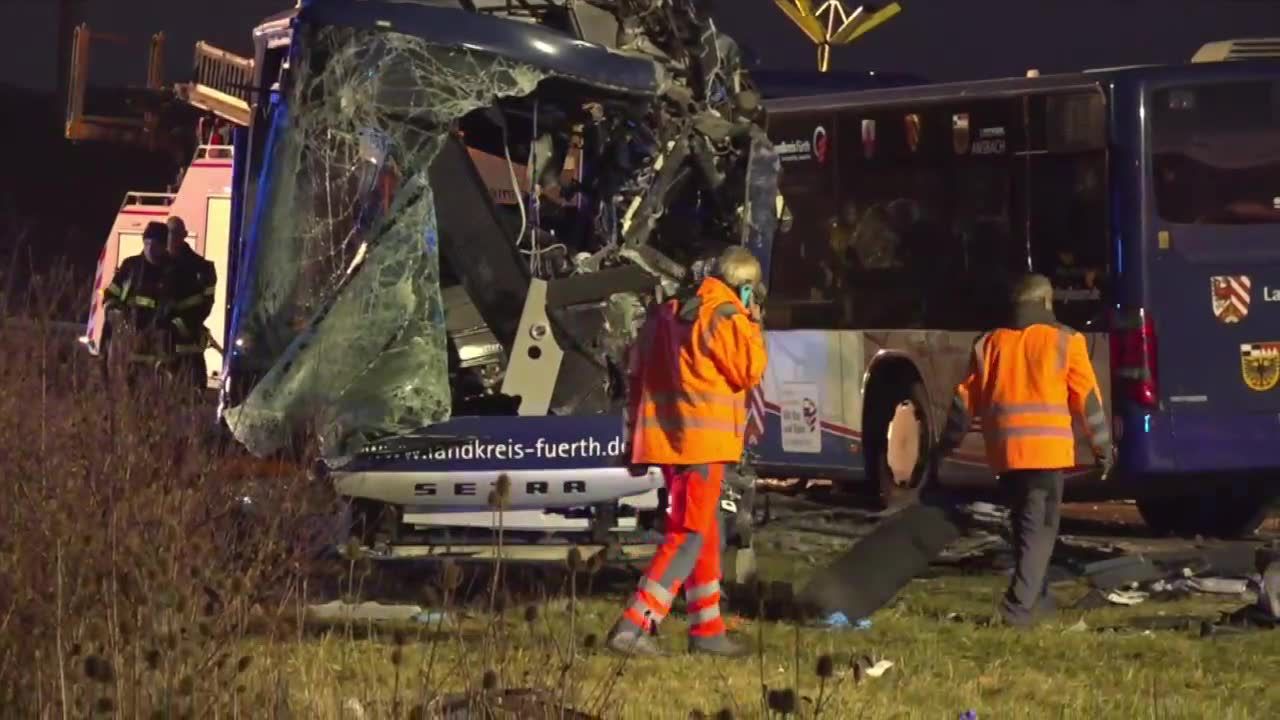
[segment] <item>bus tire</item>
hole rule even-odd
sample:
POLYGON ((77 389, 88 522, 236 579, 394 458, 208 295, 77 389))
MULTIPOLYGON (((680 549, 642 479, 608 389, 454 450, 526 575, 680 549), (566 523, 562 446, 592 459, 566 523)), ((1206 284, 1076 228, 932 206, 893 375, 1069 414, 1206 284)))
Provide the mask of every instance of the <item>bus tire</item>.
POLYGON ((1255 533, 1266 518, 1272 496, 1257 490, 1234 492, 1229 488, 1215 492, 1171 497, 1139 498, 1136 502, 1140 514, 1150 530, 1157 535, 1172 535, 1180 537, 1211 537, 1224 539, 1246 537, 1255 533))
POLYGON ((873 402, 865 428, 863 443, 867 490, 874 495, 881 507, 887 509, 902 507, 916 502, 920 485, 926 474, 932 439, 929 424, 927 395, 922 381, 915 380, 907 383, 892 383, 882 387, 873 397, 873 402), (919 426, 918 457, 909 482, 904 485, 895 482, 888 461, 888 432, 890 423, 899 406, 910 402, 919 426))

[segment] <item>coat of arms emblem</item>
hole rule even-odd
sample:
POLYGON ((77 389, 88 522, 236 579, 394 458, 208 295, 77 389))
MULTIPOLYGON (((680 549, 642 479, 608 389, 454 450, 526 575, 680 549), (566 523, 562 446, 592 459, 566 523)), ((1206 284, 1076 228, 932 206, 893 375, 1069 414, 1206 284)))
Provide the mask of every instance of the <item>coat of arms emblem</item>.
POLYGON ((921 126, 920 115, 916 113, 910 113, 905 116, 904 120, 906 139, 908 148, 911 153, 916 153, 919 149, 921 126))
POLYGON ((1241 344, 1241 365, 1243 381, 1250 389, 1260 392, 1270 390, 1275 387, 1280 380, 1280 341, 1269 343, 1241 344))
POLYGON ((961 155, 967 154, 970 148, 971 141, 969 116, 966 112, 952 115, 953 141, 953 148, 956 154, 961 155))
POLYGON ((1238 323, 1248 315, 1251 298, 1251 279, 1247 276, 1239 275, 1237 276, 1214 276, 1210 278, 1211 288, 1211 304, 1214 315, 1221 322, 1231 324, 1238 323))

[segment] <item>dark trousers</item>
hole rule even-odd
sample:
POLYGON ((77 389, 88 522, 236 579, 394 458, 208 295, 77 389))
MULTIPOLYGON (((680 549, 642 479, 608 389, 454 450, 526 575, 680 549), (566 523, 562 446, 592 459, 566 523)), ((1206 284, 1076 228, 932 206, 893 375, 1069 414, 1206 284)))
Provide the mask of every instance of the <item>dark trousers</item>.
POLYGON ((173 364, 172 370, 177 383, 191 387, 198 391, 202 391, 207 388, 208 380, 208 371, 203 353, 176 354, 173 364))
POLYGON ((1012 544, 1015 558, 1015 569, 1008 589, 999 610, 1007 623, 1015 625, 1028 625, 1034 621, 1033 614, 1052 607, 1048 594, 1048 571, 1060 524, 1060 510, 1063 498, 1064 476, 1061 470, 1019 470, 1001 474, 1000 486, 1008 498, 1011 511, 1012 544))

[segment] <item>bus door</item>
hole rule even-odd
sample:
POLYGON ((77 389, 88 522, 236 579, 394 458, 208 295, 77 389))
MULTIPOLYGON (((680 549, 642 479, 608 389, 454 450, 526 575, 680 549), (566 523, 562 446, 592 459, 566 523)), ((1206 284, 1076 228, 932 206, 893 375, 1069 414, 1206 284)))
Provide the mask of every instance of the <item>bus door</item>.
MULTIPOLYGON (((1108 198, 1109 184, 1105 98, 1099 89, 1027 97, 1028 117, 1027 149, 1019 160, 1019 170, 1026 179, 1016 191, 1026 193, 1021 204, 1026 208, 1028 227, 1026 235, 1031 269, 1050 278, 1054 292, 1054 313, 1058 321, 1083 334, 1106 408, 1111 409, 1109 319, 1112 268, 1108 198)), ((1093 452, 1084 427, 1076 418, 1077 464, 1092 467, 1093 452)))
POLYGON ((1255 74, 1236 80, 1187 84, 1157 89, 1150 94, 1150 166, 1147 176, 1150 232, 1147 273, 1157 372, 1150 387, 1139 388, 1171 411, 1175 453, 1180 469, 1239 469, 1280 465, 1275 443, 1280 440, 1280 80, 1255 74))

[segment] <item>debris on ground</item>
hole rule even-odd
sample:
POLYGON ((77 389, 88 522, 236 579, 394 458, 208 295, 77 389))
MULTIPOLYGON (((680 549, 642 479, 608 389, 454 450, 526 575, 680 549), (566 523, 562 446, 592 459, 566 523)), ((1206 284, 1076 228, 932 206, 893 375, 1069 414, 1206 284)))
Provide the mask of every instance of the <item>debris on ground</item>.
POLYGON ((439 611, 424 611, 413 616, 413 621, 421 624, 432 625, 441 625, 450 622, 453 618, 451 614, 439 611))
POLYGON ((882 675, 895 665, 892 661, 882 659, 869 666, 865 667, 863 671, 866 676, 879 679, 882 675))
MULTIPOLYGON (((885 516, 819 504, 806 494, 774 497, 769 521, 761 530, 770 548, 807 557, 832 557, 816 570, 797 598, 815 627, 843 628, 850 618, 867 618, 888 604, 906 582, 949 574, 1010 568, 1013 552, 1008 538, 1007 511, 992 503, 971 503, 952 514, 909 507, 885 516)), ((1255 561, 1257 542, 1182 541, 1123 536, 1103 537, 1062 534, 1047 581, 1052 585, 1084 582, 1090 589, 1071 609, 1088 610, 1168 602, 1203 594, 1253 603, 1255 593, 1261 598, 1261 569, 1271 562, 1255 561)), ((1280 577, 1275 578, 1274 604, 1280 608, 1280 577)), ((961 616, 952 612, 945 621, 965 621, 961 616)))
POLYGON ((1105 597, 1112 604, 1127 606, 1131 606, 1139 604, 1143 602, 1148 598, 1148 594, 1140 591, 1132 590, 1114 590, 1107 593, 1105 597))
POLYGON ((1010 513, 1008 509, 1001 506, 986 502, 976 502, 968 505, 965 509, 974 522, 1003 524, 1008 521, 1010 513))
POLYGON ((1251 578, 1191 577, 1171 581, 1159 580, 1151 584, 1150 589, 1153 595, 1160 595, 1170 597, 1181 597, 1196 593, 1240 596, 1249 593, 1251 578))
POLYGON ((829 614, 818 621, 817 625, 823 629, 834 630, 846 630, 850 629, 859 630, 867 630, 872 627, 872 623, 870 619, 866 618, 862 618, 852 622, 843 612, 836 611, 829 614))
POLYGON ((424 613, 424 609, 416 605, 386 605, 376 602, 347 603, 339 600, 335 600, 327 603, 307 606, 308 619, 323 621, 400 622, 413 620, 424 613))

